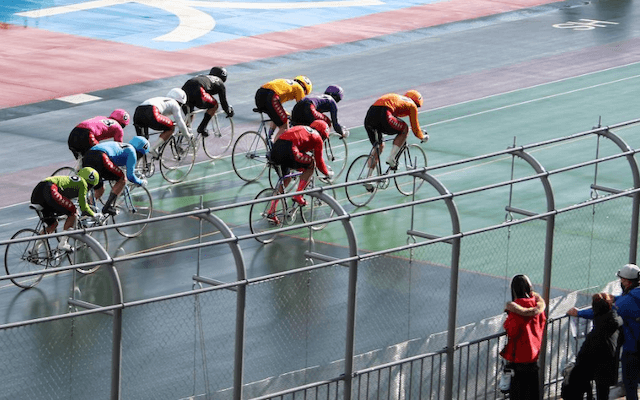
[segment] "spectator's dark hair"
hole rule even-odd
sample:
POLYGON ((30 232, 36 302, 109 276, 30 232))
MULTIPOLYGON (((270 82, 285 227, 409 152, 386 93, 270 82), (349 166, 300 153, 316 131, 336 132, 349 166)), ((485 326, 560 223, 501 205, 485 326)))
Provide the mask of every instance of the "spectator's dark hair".
POLYGON ((594 312, 594 315, 599 315, 607 313, 611 310, 611 305, 608 300, 606 294, 599 293, 592 295, 592 308, 594 312))
POLYGON ((511 285, 512 300, 515 300, 519 298, 527 298, 531 297, 532 285, 530 280, 527 275, 520 274, 516 275, 512 278, 511 285))

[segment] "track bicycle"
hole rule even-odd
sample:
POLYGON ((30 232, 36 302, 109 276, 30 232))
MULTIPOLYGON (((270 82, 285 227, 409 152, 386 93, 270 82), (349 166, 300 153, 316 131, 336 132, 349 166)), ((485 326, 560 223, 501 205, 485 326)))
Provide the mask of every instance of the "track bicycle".
MULTIPOLYGON (((255 107, 252 111, 260 113, 261 121, 257 131, 247 131, 241 134, 235 142, 232 151, 232 163, 234 171, 238 177, 247 182, 255 182, 264 172, 268 168, 272 169, 269 157, 272 147, 271 135, 269 132, 271 119, 265 117, 265 112, 255 107)), ((278 180, 273 180, 270 173, 270 183, 278 180)))
MULTIPOLYGON (((164 179, 170 183, 176 183, 180 182, 186 178, 193 168, 197 150, 195 144, 196 137, 191 139, 180 133, 174 133, 171 137, 162 144, 158 150, 158 156, 160 171, 164 179)), ((136 175, 146 178, 150 178, 155 172, 155 160, 150 153, 140 158, 136 166, 136 175)), ((150 135, 160 134, 162 132, 149 132, 148 127, 136 127, 136 130, 140 129, 145 137, 148 141, 150 135)))
MULTIPOLYGON (((151 218, 153 210, 153 203, 151 195, 147 188, 134 184, 131 182, 127 182, 119 196, 116 199, 114 206, 116 208, 117 214, 107 219, 115 224, 125 222, 146 220, 151 218)), ((146 227, 147 223, 115 228, 122 237, 132 238, 139 236, 146 227)), ((76 170, 72 167, 62 167, 55 171, 52 175, 76 175, 76 170)), ((97 204, 104 205, 100 201, 96 201, 93 188, 89 193, 88 198, 88 203, 95 206, 97 211, 101 210, 97 204)), ((112 182, 108 182, 112 186, 112 182)))
MULTIPOLYGON (((286 178, 296 178, 303 173, 298 170, 279 178, 274 188, 266 188, 260 191, 255 199, 265 199, 251 205, 249 225, 252 233, 261 235, 255 237, 257 241, 266 244, 272 242, 275 238, 276 234, 270 231, 281 228, 285 225, 292 225, 297 222, 299 216, 302 223, 317 221, 331 218, 335 211, 327 204, 319 198, 312 196, 307 196, 308 203, 303 206, 293 200, 290 196, 278 199, 271 198, 285 193, 284 182, 286 178)), ((315 188, 315 179, 322 179, 312 175, 305 190, 315 188)), ((327 223, 310 226, 313 231, 318 231, 324 228, 327 223)), ((328 195, 335 198, 335 191, 331 189, 324 189, 328 195)), ((330 183, 329 181, 323 180, 325 182, 330 183)))
MULTIPOLYGON (((197 150, 201 142, 205 154, 211 159, 215 160, 223 157, 233 143, 234 131, 234 127, 233 118, 226 115, 223 110, 218 110, 212 117, 205 130, 206 134, 201 134, 196 131, 194 138, 196 149, 197 150)), ((196 109, 186 115, 186 120, 187 126, 191 129, 195 115, 207 111, 204 109, 196 109)))
MULTIPOLYGON (((354 160, 349 167, 346 177, 346 182, 353 182, 372 177, 382 177, 381 179, 361 184, 349 185, 345 187, 347 197, 351 204, 357 207, 364 206, 370 202, 378 190, 383 190, 389 187, 391 177, 398 191, 406 196, 410 196, 424 183, 420 178, 414 183, 414 177, 410 175, 394 176, 383 178, 391 173, 418 170, 427 166, 427 156, 421 146, 414 144, 409 145, 405 142, 396 156, 396 168, 388 167, 383 173, 380 157, 379 142, 373 145, 369 154, 361 155, 354 160), (372 171, 369 167, 377 160, 372 171)), ((382 140, 385 141, 393 141, 394 137, 382 140)))
MULTIPOLYGON (((6 246, 4 258, 5 270, 8 275, 28 272, 32 272, 60 266, 65 260, 71 265, 77 264, 94 260, 93 251, 82 241, 74 240, 71 251, 58 248, 58 238, 41 238, 46 226, 43 221, 42 206, 34 203, 29 206, 38 214, 38 222, 35 229, 27 228, 21 229, 13 235, 11 239, 23 239, 31 238, 31 240, 17 243, 11 243, 6 246)), ((90 218, 78 218, 73 229, 84 229, 96 226, 101 226, 107 223, 108 216, 104 215, 98 219, 90 218)), ((34 275, 10 279, 16 286, 26 289, 36 286, 45 274, 34 275)), ((93 236, 102 244, 103 248, 107 249, 108 245, 106 230, 87 232, 88 235, 93 236)), ((84 268, 77 268, 78 273, 89 274, 95 272, 100 266, 95 266, 84 268)), ((57 221, 64 221, 67 216, 58 216, 57 221)))

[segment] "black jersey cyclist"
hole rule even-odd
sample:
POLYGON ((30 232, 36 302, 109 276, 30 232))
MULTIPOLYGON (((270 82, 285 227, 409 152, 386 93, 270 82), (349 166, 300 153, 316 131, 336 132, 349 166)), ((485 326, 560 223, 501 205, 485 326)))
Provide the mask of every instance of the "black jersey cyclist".
POLYGON ((134 172, 138 158, 143 156, 149 152, 149 143, 147 139, 141 136, 135 136, 128 143, 106 142, 101 143, 91 148, 85 155, 83 159, 83 165, 91 167, 98 171, 100 178, 99 182, 95 187, 95 195, 96 199, 100 199, 104 192, 104 181, 116 181, 109 196, 102 209, 102 213, 107 214, 115 215, 116 211, 113 205, 117 197, 123 190, 127 180, 141 186, 147 186, 147 180, 139 178, 134 172), (125 174, 120 167, 126 168, 126 177, 125 174))
POLYGON ((197 132, 206 137, 209 133, 206 131, 206 127, 209 122, 218 109, 218 103, 213 96, 218 95, 222 107, 228 117, 233 117, 234 113, 233 107, 229 105, 227 100, 225 83, 227 79, 227 69, 218 65, 210 69, 209 75, 198 75, 188 80, 182 87, 187 96, 188 113, 192 113, 195 108, 206 109, 203 119, 197 128, 197 132))
MULTIPOLYGON (((63 229, 65 231, 72 229, 75 223, 77 211, 72 199, 78 198, 78 204, 82 213, 95 218, 100 216, 94 213, 87 203, 87 194, 89 190, 99 183, 99 175, 97 171, 90 167, 84 167, 78 171, 76 175, 70 176, 53 176, 45 179, 38 183, 32 192, 31 199, 31 203, 42 206, 43 221, 46 227, 44 233, 53 233, 57 226, 57 216, 67 215, 63 229)), ((68 242, 68 236, 60 236, 58 248, 65 251, 71 251, 71 247, 68 242)))
POLYGON ((326 89, 323 95, 308 95, 294 105, 291 115, 291 121, 292 125, 309 125, 316 120, 322 120, 335 130, 335 132, 346 138, 348 135, 348 130, 338 122, 338 110, 337 103, 343 99, 344 95, 343 89, 337 85, 329 85, 326 89), (330 117, 324 114, 329 113, 330 117))

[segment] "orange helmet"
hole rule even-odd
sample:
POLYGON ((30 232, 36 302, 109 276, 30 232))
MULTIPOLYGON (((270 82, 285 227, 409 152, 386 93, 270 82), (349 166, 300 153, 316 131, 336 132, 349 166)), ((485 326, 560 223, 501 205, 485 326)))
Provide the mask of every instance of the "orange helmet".
POLYGON ((414 90, 409 90, 409 91, 405 93, 405 96, 413 100, 417 107, 421 107, 423 104, 423 98, 421 94, 418 91, 414 90))

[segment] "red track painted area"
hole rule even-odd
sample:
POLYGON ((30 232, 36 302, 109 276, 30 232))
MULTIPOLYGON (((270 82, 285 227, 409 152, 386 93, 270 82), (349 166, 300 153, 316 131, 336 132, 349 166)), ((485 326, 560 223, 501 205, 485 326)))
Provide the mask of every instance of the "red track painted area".
POLYGON ((6 25, 0 32, 3 45, 0 50, 0 108, 22 105, 79 93, 84 93, 209 69, 213 64, 230 65, 307 50, 356 41, 394 33, 478 18, 556 2, 555 0, 512 0, 506 1, 484 0, 451 0, 451 1, 425 5, 281 32, 271 33, 212 44, 176 52, 166 52, 113 42, 98 40, 28 28, 6 25))

